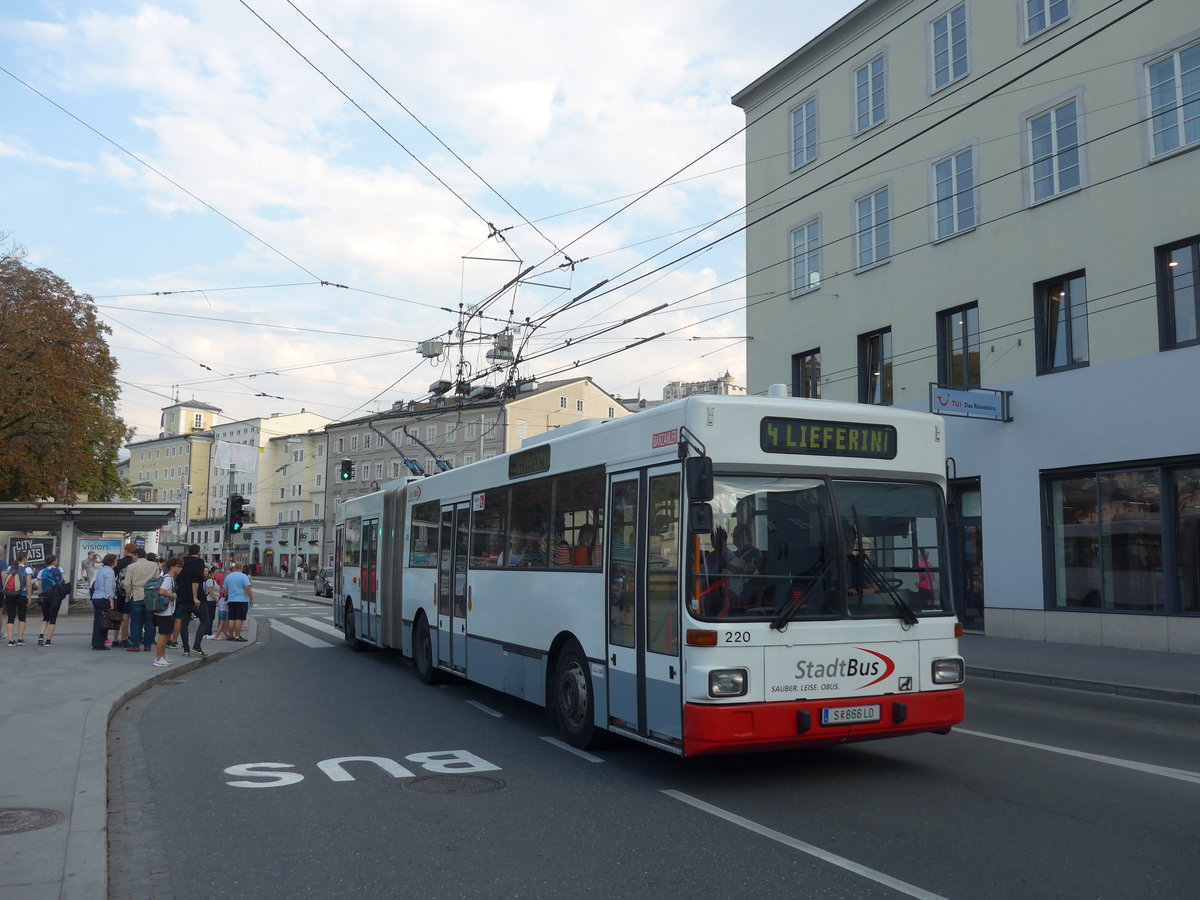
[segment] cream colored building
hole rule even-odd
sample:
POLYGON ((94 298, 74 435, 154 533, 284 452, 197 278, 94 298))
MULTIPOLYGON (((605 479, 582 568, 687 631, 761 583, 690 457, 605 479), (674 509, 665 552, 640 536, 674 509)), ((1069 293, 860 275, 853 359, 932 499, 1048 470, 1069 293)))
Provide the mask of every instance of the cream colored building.
POLYGON ((184 544, 189 521, 204 519, 209 489, 209 467, 213 419, 221 411, 217 407, 192 399, 163 408, 162 431, 157 438, 135 442, 127 446, 130 453, 128 479, 135 497, 144 502, 177 504, 179 511, 175 518, 163 529, 162 540, 171 546, 184 544))
POLYGON ((733 97, 746 114, 747 273, 750 393, 783 382, 793 394, 947 412, 1010 402, 1011 421, 946 416, 961 617, 990 635, 1200 652, 1200 427, 1194 393, 1200 377, 1200 205, 1194 200, 1200 173, 1200 7, 1192 0, 1116 3, 1093 0, 868 0, 733 97))

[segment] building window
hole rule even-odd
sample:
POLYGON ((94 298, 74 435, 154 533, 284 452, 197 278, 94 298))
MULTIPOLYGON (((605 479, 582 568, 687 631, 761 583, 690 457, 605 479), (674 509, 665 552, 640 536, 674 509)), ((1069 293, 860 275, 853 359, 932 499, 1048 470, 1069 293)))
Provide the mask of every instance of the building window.
POLYGON ((1036 203, 1074 189, 1080 186, 1080 157, 1077 100, 1073 99, 1064 104, 1029 119, 1033 202, 1036 203))
POLYGON ((893 402, 893 386, 891 328, 887 328, 861 335, 858 339, 859 353, 859 401, 863 403, 889 405, 893 402))
POLYGON ((935 239, 940 240, 976 227, 975 191, 973 149, 969 148, 950 155, 933 163, 932 172, 935 200, 935 239))
POLYGON ((792 244, 793 294, 798 294, 819 288, 820 282, 820 222, 819 218, 807 223, 792 231, 792 244))
POLYGON ((560 396, 560 409, 568 409, 568 398, 565 396, 560 396))
POLYGON ((1025 0, 1025 12, 1027 35, 1030 38, 1068 18, 1069 13, 1068 0, 1025 0))
POLYGON ((1048 602, 1058 609, 1126 610, 1147 613, 1200 613, 1200 569, 1197 564, 1200 541, 1200 471, 1195 460, 1186 466, 1166 468, 1149 466, 1136 469, 1079 473, 1046 479, 1050 531, 1048 561, 1052 583, 1048 602))
POLYGON ((889 188, 884 188, 856 201, 856 207, 858 228, 857 235, 857 254, 858 268, 862 269, 886 261, 890 256, 890 227, 889 188))
POLYGON ((427 426, 427 441, 432 442, 436 440, 437 432, 437 428, 436 424, 427 426))
POLYGON ((377 462, 375 465, 375 475, 376 479, 382 479, 384 471, 384 464, 381 462, 377 462))
POLYGON ((476 461, 474 454, 464 454, 463 459, 463 465, 468 465, 476 461))
POLYGON ((351 438, 351 442, 350 447, 351 451, 357 451, 359 443, 359 439, 358 435, 352 435, 351 438))
POLYGON ((607 409, 607 418, 613 418, 615 415, 615 408, 610 405, 607 409))
POLYGON ((816 399, 821 397, 820 387, 821 361, 820 349, 817 348, 806 352, 792 355, 792 396, 816 399))
POLYGON ((203 429, 203 418, 201 413, 195 413, 193 421, 193 427, 196 429, 203 429))
POLYGON ((932 22, 932 60, 934 91, 938 90, 955 80, 966 75, 968 70, 967 27, 966 7, 964 2, 932 22))
POLYGON ((318 502, 313 502, 313 518, 320 518, 321 514, 321 504, 318 502))
POLYGON ((372 438, 371 434, 365 434, 363 437, 363 449, 368 450, 371 448, 372 438))
POLYGON ((1035 336, 1037 344, 1037 372, 1041 374, 1088 365, 1088 326, 1085 277, 1083 272, 1073 274, 1035 284, 1035 336))
POLYGON ((336 438, 336 452, 340 453, 344 451, 344 438, 336 438))
POLYGON ((1155 157, 1183 146, 1200 142, 1200 42, 1147 65, 1152 114, 1151 125, 1155 157))
POLYGON ((476 437, 476 423, 472 422, 468 422, 466 425, 466 440, 474 440, 476 437))
POLYGON ((391 477, 396 478, 400 476, 401 463, 397 461, 393 461, 391 464, 391 477))
POLYGON ((322 487, 323 479, 323 473, 316 473, 315 478, 315 483, 314 487, 318 489, 322 487))
POLYGON ((792 169, 796 170, 811 162, 817 158, 818 150, 816 97, 812 97, 800 104, 792 113, 792 169))
POLYGON ((885 102, 885 57, 880 56, 855 71, 855 100, 856 132, 861 133, 884 121, 886 113, 885 102))
POLYGON ((584 400, 576 400, 576 412, 584 412, 584 400))
POLYGON ((978 310, 977 304, 972 304, 938 313, 938 383, 948 387, 965 388, 979 387, 981 383, 980 364, 978 310))
POLYGON ((1157 249, 1157 268, 1160 341, 1161 350, 1200 343, 1200 285, 1196 274, 1200 271, 1200 237, 1157 249))
POLYGON ((457 433, 462 424, 455 422, 447 422, 445 430, 445 443, 454 443, 457 438, 457 433))

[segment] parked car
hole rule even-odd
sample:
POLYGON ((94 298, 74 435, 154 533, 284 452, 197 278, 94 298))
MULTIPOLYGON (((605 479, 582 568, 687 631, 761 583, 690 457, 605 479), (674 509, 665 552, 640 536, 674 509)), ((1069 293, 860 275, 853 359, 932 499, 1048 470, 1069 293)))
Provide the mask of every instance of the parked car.
POLYGON ((327 567, 318 571, 314 583, 314 591, 317 596, 333 597, 333 567, 327 567))

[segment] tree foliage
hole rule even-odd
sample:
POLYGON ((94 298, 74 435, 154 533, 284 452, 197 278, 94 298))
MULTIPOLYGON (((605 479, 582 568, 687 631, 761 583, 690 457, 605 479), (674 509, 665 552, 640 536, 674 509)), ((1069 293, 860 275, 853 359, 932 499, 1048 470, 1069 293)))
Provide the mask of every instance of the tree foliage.
POLYGON ((16 251, 0 252, 0 500, 33 500, 49 498, 72 503, 81 492, 93 500, 109 500, 120 492, 122 485, 116 467, 119 449, 130 440, 133 434, 116 412, 120 389, 116 379, 117 364, 110 353, 106 337, 112 330, 98 320, 92 297, 76 293, 67 282, 49 270, 28 266, 16 251))

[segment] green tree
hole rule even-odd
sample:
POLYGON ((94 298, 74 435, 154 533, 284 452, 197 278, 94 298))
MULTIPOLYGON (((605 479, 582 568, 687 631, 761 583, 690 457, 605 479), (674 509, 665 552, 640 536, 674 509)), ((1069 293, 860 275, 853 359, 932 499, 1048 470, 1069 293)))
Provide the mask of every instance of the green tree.
POLYGON ((68 283, 51 271, 27 265, 16 250, 0 251, 0 501, 49 499, 71 503, 84 492, 92 500, 110 500, 123 490, 116 467, 118 452, 133 436, 115 410, 120 391, 116 378, 117 365, 105 339, 112 330, 98 320, 92 297, 75 292, 68 283))

